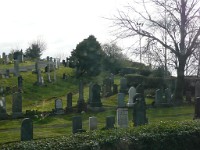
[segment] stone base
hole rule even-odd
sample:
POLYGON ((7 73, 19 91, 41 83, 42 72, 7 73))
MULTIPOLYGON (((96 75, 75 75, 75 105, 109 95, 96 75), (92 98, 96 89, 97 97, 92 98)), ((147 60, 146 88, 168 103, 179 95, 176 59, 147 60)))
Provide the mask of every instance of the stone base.
POLYGON ((87 109, 93 112, 101 112, 105 110, 103 107, 95 107, 87 106, 87 109))
POLYGON ((12 118, 15 118, 13 119, 18 118, 19 118, 23 117, 23 113, 19 112, 18 113, 16 112, 12 114, 12 118))

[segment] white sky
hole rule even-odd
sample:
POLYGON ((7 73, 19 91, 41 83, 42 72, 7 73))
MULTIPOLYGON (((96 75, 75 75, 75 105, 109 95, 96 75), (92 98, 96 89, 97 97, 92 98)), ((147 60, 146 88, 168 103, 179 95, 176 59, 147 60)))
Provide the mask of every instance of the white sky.
POLYGON ((36 40, 41 39, 46 42, 47 46, 47 50, 44 52, 43 57, 50 56, 54 57, 58 57, 61 55, 69 56, 71 51, 75 49, 76 45, 91 34, 95 36, 100 43, 108 42, 114 39, 110 34, 112 22, 102 18, 103 17, 111 18, 117 13, 117 9, 119 9, 128 4, 128 0, 0 0, 0 56, 4 51, 7 55, 12 49, 21 49, 26 50, 31 42, 36 40))

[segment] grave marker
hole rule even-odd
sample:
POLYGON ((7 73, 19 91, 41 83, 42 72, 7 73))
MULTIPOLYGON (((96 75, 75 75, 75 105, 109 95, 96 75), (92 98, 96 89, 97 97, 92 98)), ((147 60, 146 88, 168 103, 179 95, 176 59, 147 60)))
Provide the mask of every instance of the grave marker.
POLYGON ((89 130, 93 130, 97 129, 97 118, 95 117, 89 117, 89 130))
POLYGON ((110 129, 114 128, 115 121, 115 117, 113 116, 107 116, 106 119, 106 129, 110 129))
POLYGON ((72 118, 72 130, 73 134, 77 133, 81 131, 82 131, 82 120, 81 116, 75 116, 73 117, 72 118))
POLYGON ((24 119, 23 120, 21 126, 21 141, 28 141, 33 139, 33 123, 31 119, 27 118, 26 118, 24 119))
POLYGON ((64 114, 63 105, 62 104, 62 100, 60 99, 56 99, 55 102, 55 114, 64 114))
POLYGON ((20 92, 15 92, 17 93, 13 93, 12 96, 13 96, 12 101, 12 114, 13 118, 21 117, 22 115, 22 96, 20 92))
POLYGON ((125 94, 123 93, 118 93, 118 108, 126 107, 125 100, 124 102, 125 94))
POLYGON ((128 107, 132 107, 133 105, 133 97, 135 96, 136 92, 135 86, 134 88, 133 86, 131 87, 130 88, 128 92, 129 93, 129 97, 127 105, 128 107))
POLYGON ((128 127, 128 108, 118 108, 117 111, 117 125, 120 127, 124 128, 128 127))

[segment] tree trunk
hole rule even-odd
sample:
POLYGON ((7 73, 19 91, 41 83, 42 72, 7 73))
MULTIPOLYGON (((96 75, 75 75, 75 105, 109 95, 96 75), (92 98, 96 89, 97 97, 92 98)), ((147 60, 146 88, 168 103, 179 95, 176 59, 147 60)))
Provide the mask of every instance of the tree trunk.
POLYGON ((181 56, 179 59, 179 67, 177 69, 177 76, 175 89, 174 94, 174 104, 177 105, 181 105, 179 104, 183 103, 183 99, 184 83, 184 70, 186 62, 186 58, 185 60, 184 56, 181 56))

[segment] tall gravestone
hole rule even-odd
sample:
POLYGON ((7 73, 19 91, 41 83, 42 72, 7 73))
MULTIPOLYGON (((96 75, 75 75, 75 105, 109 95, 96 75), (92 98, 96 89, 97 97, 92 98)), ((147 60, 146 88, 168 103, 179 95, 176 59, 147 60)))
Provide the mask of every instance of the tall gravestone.
POLYGON ((19 76, 19 61, 18 60, 14 60, 14 76, 19 76))
POLYGON ((81 116, 76 116, 72 117, 72 130, 73 134, 77 133, 82 131, 82 120, 81 116))
POLYGON ((13 95, 12 102, 12 114, 13 118, 17 118, 22 116, 22 96, 20 92, 15 92, 17 93, 13 93, 12 97, 13 95))
POLYGON ((127 79, 124 77, 120 79, 120 93, 125 93, 125 95, 128 91, 127 83, 127 79))
POLYGON ((110 78, 106 78, 105 80, 104 78, 103 85, 103 96, 106 97, 113 95, 112 94, 112 86, 111 79, 110 78))
POLYGON ((125 94, 123 93, 118 93, 118 100, 117 98, 118 104, 118 108, 126 107, 126 104, 124 100, 125 98, 125 94))
POLYGON ((102 107, 101 98, 100 94, 101 90, 101 89, 100 85, 96 84, 95 83, 92 87, 92 98, 90 104, 91 107, 102 107))
POLYGON ((79 98, 77 104, 77 110, 79 113, 83 111, 86 111, 86 104, 84 100, 84 90, 83 83, 81 80, 79 83, 79 98))
POLYGON ((97 118, 95 117, 89 117, 89 130, 93 130, 97 129, 97 118))
POLYGON ((142 97, 143 95, 144 97, 144 86, 141 84, 139 84, 136 88, 136 93, 140 93, 142 97))
POLYGON ((64 114, 63 105, 62 104, 62 100, 60 99, 56 99, 55 102, 55 114, 64 114))
POLYGON ((136 126, 143 125, 148 123, 148 118, 146 116, 146 105, 145 101, 144 96, 141 95, 143 94, 138 93, 134 96, 133 100, 134 98, 133 113, 133 118, 134 126, 136 126))
POLYGON ((72 102, 72 93, 71 92, 67 94, 67 103, 66 112, 72 112, 73 111, 72 102))
POLYGON ((23 120, 21 126, 21 141, 29 141, 33 139, 33 123, 31 119, 27 118, 26 118, 24 119, 23 120))
POLYGON ((21 75, 19 76, 18 77, 18 90, 21 91, 23 86, 23 79, 21 75))
POLYGON ((130 87, 129 92, 128 90, 129 96, 127 106, 129 107, 133 107, 133 97, 135 96, 136 92, 136 91, 135 87, 131 86, 133 87, 130 87))

